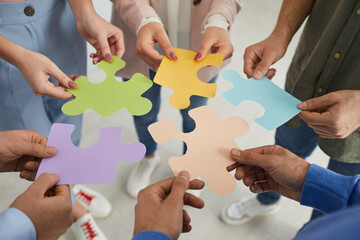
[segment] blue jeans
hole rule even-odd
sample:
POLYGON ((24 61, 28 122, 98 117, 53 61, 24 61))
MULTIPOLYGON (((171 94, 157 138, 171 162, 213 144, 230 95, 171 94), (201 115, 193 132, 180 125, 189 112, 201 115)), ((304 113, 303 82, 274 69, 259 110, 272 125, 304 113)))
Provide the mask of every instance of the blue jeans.
MULTIPOLYGON (((134 116, 135 127, 140 141, 142 143, 146 146, 146 155, 149 155, 155 152, 157 148, 157 144, 156 143, 151 136, 148 130, 148 126, 158 121, 157 117, 160 109, 161 99, 160 93, 161 87, 160 85, 154 83, 152 87, 141 96, 148 98, 152 102, 153 106, 149 113, 142 116, 134 116)), ((192 96, 190 99, 191 103, 189 107, 180 111, 183 119, 183 132, 186 133, 193 131, 195 128, 195 121, 188 115, 188 111, 190 110, 207 104, 208 98, 204 97, 196 96, 192 96)), ((150 79, 153 80, 157 72, 150 70, 150 79)), ((212 83, 216 82, 217 76, 216 76, 209 82, 212 83)), ((186 151, 186 146, 184 143, 184 154, 186 151)), ((129 79, 124 79, 125 82, 129 79)))

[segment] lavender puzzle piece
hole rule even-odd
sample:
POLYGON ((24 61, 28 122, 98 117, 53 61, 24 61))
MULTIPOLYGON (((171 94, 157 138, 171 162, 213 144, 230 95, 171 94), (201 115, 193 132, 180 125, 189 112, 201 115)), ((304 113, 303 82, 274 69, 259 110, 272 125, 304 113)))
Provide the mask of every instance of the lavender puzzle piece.
POLYGON ((98 142, 89 148, 79 148, 73 145, 71 139, 71 135, 76 126, 70 124, 66 124, 54 123, 51 128, 47 145, 56 147, 57 151, 56 155, 50 158, 43 159, 39 167, 36 179, 43 173, 53 173, 58 174, 60 178, 58 184, 108 184, 113 182, 115 178, 117 163, 123 161, 134 162, 139 160, 145 155, 146 149, 144 145, 138 142, 127 145, 121 145, 120 141, 121 137, 121 128, 106 128, 100 129, 100 137, 98 142))

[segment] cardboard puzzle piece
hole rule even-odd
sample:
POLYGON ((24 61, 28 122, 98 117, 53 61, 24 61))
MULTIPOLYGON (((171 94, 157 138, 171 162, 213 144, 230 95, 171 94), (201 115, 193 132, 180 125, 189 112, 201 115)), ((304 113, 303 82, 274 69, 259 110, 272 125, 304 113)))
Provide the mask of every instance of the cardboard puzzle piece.
POLYGON ((169 88, 173 90, 173 94, 170 98, 169 101, 172 106, 178 109, 186 109, 190 104, 190 96, 195 95, 206 97, 215 97, 217 86, 215 83, 206 83, 197 78, 197 73, 200 68, 211 65, 216 66, 222 66, 224 54, 209 54, 201 61, 195 61, 194 59, 197 53, 193 51, 181 49, 174 49, 178 59, 177 61, 173 61, 165 56, 163 59, 155 77, 154 82, 158 84, 169 88))
POLYGON ((114 76, 116 72, 125 67, 125 62, 115 56, 112 56, 113 62, 108 62, 104 60, 97 64, 98 68, 106 72, 106 79, 99 83, 91 83, 85 76, 78 78, 75 82, 79 87, 75 89, 66 89, 70 92, 77 98, 64 104, 62 108, 63 113, 69 115, 77 115, 82 113, 89 108, 91 108, 102 116, 107 117, 115 113, 121 109, 126 108, 130 114, 137 116, 143 115, 149 112, 152 108, 152 104, 150 100, 141 96, 145 92, 153 85, 152 81, 143 75, 139 73, 134 74, 132 78, 125 82, 120 82, 116 80, 114 76))
POLYGON ((120 141, 121 137, 121 128, 106 128, 100 129, 100 137, 98 142, 89 148, 79 148, 73 145, 71 139, 71 135, 76 126, 70 124, 62 124, 56 123, 52 125, 47 145, 56 147, 57 151, 54 157, 43 159, 40 165, 36 178, 37 178, 43 173, 53 173, 58 174, 60 178, 58 184, 108 184, 113 182, 115 178, 117 163, 123 161, 134 162, 139 160, 145 155, 146 149, 144 145, 138 142, 127 145, 121 145, 120 141))
POLYGON ((162 120, 149 126, 149 131, 156 142, 163 143, 173 138, 180 138, 187 144, 187 153, 180 157, 171 157, 169 160, 169 165, 176 176, 180 171, 185 170, 189 171, 191 180, 200 177, 204 177, 210 189, 214 192, 220 195, 227 195, 233 192, 236 186, 236 182, 233 176, 225 169, 230 165, 234 163, 230 156, 230 152, 232 148, 237 148, 235 141, 235 137, 241 137, 247 134, 249 130, 248 124, 242 118, 236 117, 230 117, 225 120, 220 120, 209 106, 202 106, 189 111, 189 115, 195 120, 196 124, 195 130, 189 133, 183 133, 177 130, 173 124, 172 120, 168 119, 162 120))
POLYGON ((253 78, 247 79, 242 78, 239 73, 233 70, 225 70, 222 74, 225 79, 235 85, 232 89, 222 94, 224 98, 233 104, 237 105, 246 100, 250 100, 261 104, 265 110, 265 114, 261 117, 254 120, 269 131, 277 128, 285 123, 301 111, 296 107, 301 101, 297 99, 279 87, 267 78, 265 77, 259 80, 253 78))

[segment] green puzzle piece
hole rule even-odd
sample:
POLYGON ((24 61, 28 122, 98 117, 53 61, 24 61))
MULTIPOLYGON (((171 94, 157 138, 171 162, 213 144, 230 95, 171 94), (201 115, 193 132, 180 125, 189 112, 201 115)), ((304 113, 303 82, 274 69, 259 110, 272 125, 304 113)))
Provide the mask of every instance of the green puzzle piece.
POLYGON ((120 82, 115 79, 115 73, 119 70, 125 67, 126 63, 122 60, 115 56, 112 56, 113 62, 102 61, 96 66, 106 72, 106 79, 100 83, 92 83, 88 81, 87 77, 81 77, 74 81, 79 87, 75 89, 66 89, 70 92, 77 98, 64 104, 62 108, 63 113, 67 115, 77 115, 82 113, 89 108, 91 108, 102 116, 107 117, 115 113, 121 109, 126 108, 130 114, 137 116, 143 115, 149 112, 152 108, 152 104, 150 100, 141 96, 145 92, 153 85, 152 81, 143 75, 139 73, 134 74, 131 79, 125 82, 120 82))

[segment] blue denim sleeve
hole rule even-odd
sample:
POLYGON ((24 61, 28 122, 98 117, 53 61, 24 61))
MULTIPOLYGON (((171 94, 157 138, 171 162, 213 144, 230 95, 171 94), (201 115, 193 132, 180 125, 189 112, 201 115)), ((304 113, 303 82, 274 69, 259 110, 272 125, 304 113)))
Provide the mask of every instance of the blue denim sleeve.
POLYGON ((308 169, 302 191, 300 202, 303 205, 315 208, 326 213, 328 213, 360 203, 360 175, 354 176, 345 176, 335 173, 330 170, 320 167, 314 164, 312 164, 308 169))
POLYGON ((132 240, 173 240, 170 237, 163 233, 155 231, 141 231, 134 236, 132 240))
POLYGON ((15 240, 21 239, 22 240, 36 240, 36 231, 34 226, 32 222, 28 216, 19 210, 15 208, 9 208, 0 214, 0 239, 15 240))

